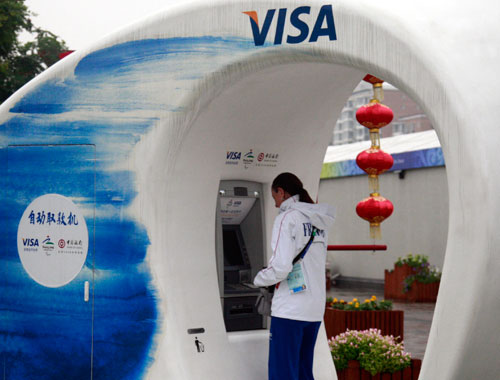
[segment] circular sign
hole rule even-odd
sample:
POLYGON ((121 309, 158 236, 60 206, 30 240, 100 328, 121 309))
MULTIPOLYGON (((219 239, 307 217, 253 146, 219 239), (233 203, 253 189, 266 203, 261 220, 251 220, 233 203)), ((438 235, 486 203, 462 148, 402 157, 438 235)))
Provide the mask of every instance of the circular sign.
POLYGON ((86 260, 88 249, 88 230, 84 217, 78 208, 69 198, 56 194, 46 194, 35 199, 25 210, 18 226, 17 243, 19 256, 24 268, 33 280, 46 287, 59 287, 67 284, 73 280, 81 270, 86 260))

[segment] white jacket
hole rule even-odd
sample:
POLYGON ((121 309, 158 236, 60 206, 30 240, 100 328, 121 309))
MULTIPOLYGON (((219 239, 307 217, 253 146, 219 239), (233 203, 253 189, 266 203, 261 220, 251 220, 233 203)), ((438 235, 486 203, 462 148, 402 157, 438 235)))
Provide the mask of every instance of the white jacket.
POLYGON ((299 196, 295 195, 282 203, 280 207, 280 214, 276 217, 273 228, 271 246, 273 253, 267 267, 259 272, 253 281, 255 285, 261 287, 277 284, 272 303, 271 315, 277 317, 303 321, 322 321, 326 302, 325 270, 327 247, 328 242, 327 233, 328 227, 334 222, 334 211, 328 204, 311 204, 298 201, 299 196), (312 226, 316 226, 319 230, 305 256, 302 264, 307 290, 291 295, 286 278, 293 268, 292 261, 308 242, 312 231, 312 226))

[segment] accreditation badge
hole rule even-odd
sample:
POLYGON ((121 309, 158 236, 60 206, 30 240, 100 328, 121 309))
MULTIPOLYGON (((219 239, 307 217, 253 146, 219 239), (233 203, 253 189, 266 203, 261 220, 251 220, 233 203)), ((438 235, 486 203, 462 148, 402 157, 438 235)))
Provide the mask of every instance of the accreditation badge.
POLYGON ((291 294, 294 294, 302 292, 306 290, 306 285, 302 265, 302 260, 300 260, 294 264, 292 271, 288 274, 287 279, 288 286, 291 294))

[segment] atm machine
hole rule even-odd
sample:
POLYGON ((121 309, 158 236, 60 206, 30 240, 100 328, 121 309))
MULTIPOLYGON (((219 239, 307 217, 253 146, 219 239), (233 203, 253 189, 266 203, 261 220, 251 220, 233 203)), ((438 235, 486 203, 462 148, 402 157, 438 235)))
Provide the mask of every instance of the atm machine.
POLYGON ((221 301, 225 325, 228 332, 235 331, 253 330, 266 328, 267 319, 257 313, 255 304, 260 290, 252 285, 253 280, 257 273, 265 264, 265 243, 264 208, 262 196, 262 184, 254 182, 244 181, 226 180, 220 182, 217 204, 216 221, 216 253, 218 277, 221 301))

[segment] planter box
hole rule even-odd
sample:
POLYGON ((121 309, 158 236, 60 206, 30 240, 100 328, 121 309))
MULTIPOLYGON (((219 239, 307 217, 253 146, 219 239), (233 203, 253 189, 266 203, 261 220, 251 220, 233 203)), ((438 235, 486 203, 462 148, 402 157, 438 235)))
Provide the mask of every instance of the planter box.
POLYGON ((395 337, 400 337, 401 342, 404 338, 404 312, 400 310, 382 311, 350 311, 338 310, 328 307, 325 309, 324 322, 328 339, 348 330, 365 330, 371 328, 376 328, 381 330, 382 335, 392 335, 395 337))
POLYGON ((386 299, 390 299, 414 302, 436 302, 440 282, 428 283, 428 284, 415 281, 412 285, 410 291, 406 293, 403 292, 404 288, 404 280, 413 273, 411 267, 406 264, 400 266, 396 266, 392 272, 385 270, 384 296, 386 299))
POLYGON ((368 372, 361 368, 359 362, 355 360, 349 361, 348 368, 341 371, 337 371, 338 380, 417 380, 421 369, 421 359, 411 359, 411 366, 395 373, 381 373, 373 376, 368 372))

